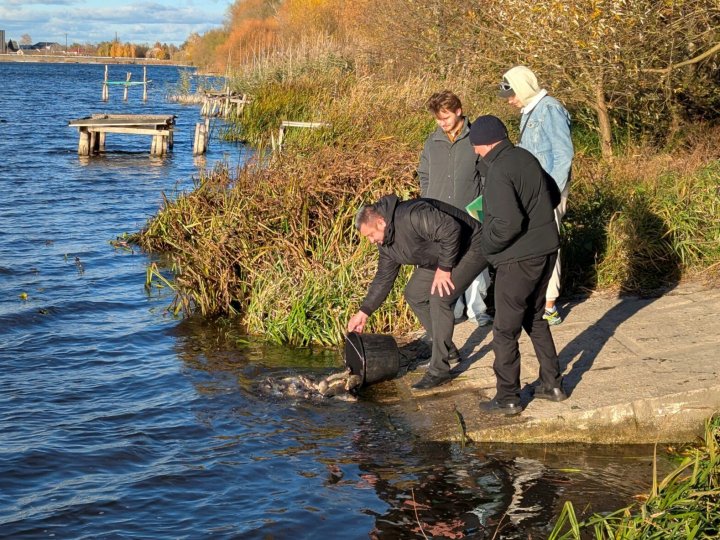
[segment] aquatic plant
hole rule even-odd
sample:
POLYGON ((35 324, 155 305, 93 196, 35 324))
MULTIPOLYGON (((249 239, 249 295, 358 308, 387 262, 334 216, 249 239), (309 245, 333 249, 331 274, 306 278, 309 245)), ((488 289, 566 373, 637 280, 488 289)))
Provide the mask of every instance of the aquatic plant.
POLYGON ((676 468, 659 482, 654 467, 652 489, 643 502, 616 511, 606 515, 595 514, 581 522, 571 502, 566 502, 548 540, 577 540, 591 536, 599 540, 665 539, 703 539, 718 538, 720 534, 720 415, 716 415, 706 422, 704 437, 701 444, 687 448, 679 454, 680 461, 676 468))

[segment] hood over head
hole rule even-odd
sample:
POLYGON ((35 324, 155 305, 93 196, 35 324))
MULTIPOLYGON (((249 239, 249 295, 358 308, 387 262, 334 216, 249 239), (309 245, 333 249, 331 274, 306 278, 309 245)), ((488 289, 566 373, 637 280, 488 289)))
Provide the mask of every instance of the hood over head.
POLYGON ((524 107, 540 92, 540 88, 536 76, 530 69, 525 66, 515 66, 506 72, 503 76, 503 81, 510 85, 515 96, 517 96, 524 107))
POLYGON ((392 243, 394 239, 394 234, 395 230, 394 225, 394 216, 396 208, 400 200, 396 195, 392 194, 381 197, 376 203, 371 206, 382 216, 386 223, 386 227, 383 241, 383 245, 387 245, 392 243))

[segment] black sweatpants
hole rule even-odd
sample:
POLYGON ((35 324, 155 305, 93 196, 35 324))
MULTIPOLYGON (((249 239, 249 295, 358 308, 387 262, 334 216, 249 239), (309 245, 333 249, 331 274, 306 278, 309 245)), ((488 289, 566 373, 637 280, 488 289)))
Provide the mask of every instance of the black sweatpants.
POLYGON ((452 269, 451 278, 455 288, 451 295, 441 296, 436 293, 431 295, 430 291, 436 270, 420 268, 416 269, 406 285, 404 293, 406 300, 432 339, 432 354, 427 373, 437 376, 448 372, 450 368, 448 358, 449 351, 454 347, 452 340, 454 328, 454 316, 453 312, 456 301, 465 291, 472 282, 488 265, 486 258, 481 253, 477 240, 461 258, 456 266, 452 269))
POLYGON ((493 366, 497 382, 496 401, 505 404, 520 404, 520 357, 518 341, 522 328, 528 333, 540 365, 540 379, 544 388, 560 387, 560 377, 559 364, 555 346, 548 324, 543 318, 546 291, 557 257, 557 252, 552 254, 527 260, 497 265, 496 269, 495 288, 495 316, 493 326, 493 347, 495 358, 493 366))

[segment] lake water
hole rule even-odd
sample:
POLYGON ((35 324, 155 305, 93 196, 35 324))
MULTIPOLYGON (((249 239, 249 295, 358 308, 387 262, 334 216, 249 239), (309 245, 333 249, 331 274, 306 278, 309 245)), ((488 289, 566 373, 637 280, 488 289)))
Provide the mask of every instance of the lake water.
MULTIPOLYGON (((167 103, 163 95, 178 78, 178 68, 149 66, 148 77, 153 81, 148 104, 141 103, 141 88, 130 88, 130 102, 122 102, 122 90, 113 86, 109 103, 100 102, 103 65, 0 63, 0 496, 0 538, 402 538, 443 537, 492 538, 499 526, 498 538, 544 538, 549 523, 567 498, 579 509, 608 510, 626 503, 650 484, 652 448, 606 448, 566 445, 525 447, 427 444, 413 435, 412 429, 367 396, 356 403, 326 401, 321 403, 266 397, 257 388, 266 376, 293 373, 325 374, 340 367, 341 358, 332 351, 293 350, 267 346, 256 340, 238 341, 234 333, 199 320, 179 321, 166 313, 171 296, 162 290, 145 291, 146 267, 152 261, 143 253, 114 248, 109 242, 125 232, 135 232, 159 209, 163 195, 192 188, 192 176, 222 160, 235 167, 247 156, 244 147, 212 141, 206 158, 192 159, 192 135, 200 108, 167 103), (150 137, 107 135, 107 154, 89 159, 77 156, 78 134, 67 122, 97 112, 177 114, 175 149, 166 157, 149 157, 150 137)), ((141 81, 141 66, 110 66, 110 80, 122 80, 126 71, 141 81)))

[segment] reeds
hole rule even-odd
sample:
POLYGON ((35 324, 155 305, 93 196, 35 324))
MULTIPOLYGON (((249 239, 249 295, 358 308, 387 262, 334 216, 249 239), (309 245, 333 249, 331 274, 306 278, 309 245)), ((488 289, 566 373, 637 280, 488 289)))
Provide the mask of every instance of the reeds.
POLYGON ((681 460, 677 467, 662 480, 658 481, 656 468, 653 472, 653 487, 644 502, 604 515, 596 514, 583 521, 579 520, 571 502, 566 502, 556 524, 548 538, 552 540, 577 540, 590 537, 600 540, 669 539, 686 540, 720 538, 720 414, 706 421, 704 440, 700 445, 688 449, 679 456, 681 460))
MULTIPOLYGON (((163 208, 135 239, 145 250, 166 252, 171 256, 175 273, 174 287, 177 295, 173 309, 210 316, 221 315, 241 315, 241 322, 250 333, 265 335, 269 340, 303 344, 313 343, 334 344, 342 338, 345 323, 357 307, 374 272, 377 251, 366 243, 359 244, 359 238, 353 227, 354 212, 363 203, 403 185, 406 195, 412 191, 412 172, 406 165, 411 159, 406 150, 396 147, 389 160, 387 144, 341 151, 329 147, 315 154, 313 163, 290 154, 276 158, 270 167, 262 167, 256 162, 233 174, 222 166, 199 179, 194 190, 165 203, 163 208)), ((395 290, 392 298, 373 320, 375 329, 411 329, 415 323, 408 309, 397 309, 399 291, 395 290)))
MULTIPOLYGON (((320 41, 301 50, 279 51, 264 56, 235 74, 233 89, 252 94, 252 100, 226 136, 249 140, 258 147, 253 161, 236 172, 223 165, 199 177, 194 190, 165 201, 164 207, 134 239, 147 250, 167 253, 175 276, 171 283, 177 295, 171 308, 178 313, 236 317, 245 330, 277 342, 340 344, 345 324, 360 302, 375 270, 376 251, 359 238, 351 223, 357 207, 392 191, 404 199, 419 195, 415 173, 422 142, 436 125, 424 107, 425 98, 437 90, 450 87, 464 97, 465 111, 472 119, 478 112, 517 117, 517 113, 461 79, 443 80, 410 72, 400 80, 389 80, 371 73, 341 45, 320 41), (289 131, 282 153, 268 154, 263 150, 282 120, 319 121, 330 123, 330 129, 289 131)), ((580 290, 615 289, 626 292, 641 292, 675 285, 681 277, 720 268, 719 159, 717 145, 695 143, 693 148, 702 150, 673 156, 628 148, 628 154, 606 164, 578 149, 563 236, 564 295, 580 290)), ((418 324, 400 297, 406 272, 381 310, 371 318, 369 330, 399 333, 416 328, 418 324)), ((160 271, 152 270, 149 280, 159 279, 160 271)))

